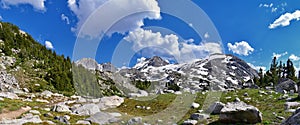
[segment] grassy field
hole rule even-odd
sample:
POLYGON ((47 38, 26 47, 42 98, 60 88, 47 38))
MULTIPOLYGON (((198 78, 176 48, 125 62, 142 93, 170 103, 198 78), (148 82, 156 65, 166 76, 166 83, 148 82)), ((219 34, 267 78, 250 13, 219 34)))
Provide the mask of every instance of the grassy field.
MULTIPOLYGON (((121 112, 123 121, 127 121, 129 119, 133 117, 142 117, 144 122, 153 123, 157 122, 158 119, 163 120, 162 124, 171 121, 177 121, 180 125, 184 120, 189 119, 190 115, 206 108, 212 103, 216 101, 220 101, 224 103, 231 102, 238 97, 242 101, 248 104, 256 107, 262 112, 263 118, 263 122, 257 125, 266 124, 279 124, 283 122, 276 118, 276 115, 285 117, 285 118, 289 117, 292 113, 284 112, 284 106, 285 100, 277 100, 283 95, 273 92, 268 92, 267 90, 263 90, 265 94, 256 89, 243 89, 230 92, 213 92, 192 94, 184 93, 182 95, 168 94, 159 95, 146 97, 135 99, 125 99, 125 101, 122 105, 115 109, 110 109, 107 111, 116 112, 121 112), (190 108, 192 102, 200 103, 200 107, 196 109, 190 108), (246 92, 249 96, 243 96, 246 92), (251 100, 245 100, 245 98, 251 98, 251 100), (146 107, 150 107, 150 109, 146 109, 146 107)), ((32 110, 37 110, 41 112, 40 118, 43 120, 49 120, 55 122, 55 124, 62 124, 52 118, 54 117, 44 117, 44 113, 49 113, 49 112, 42 109, 50 106, 45 105, 45 103, 31 102, 25 102, 20 100, 16 100, 4 99, 4 101, 0 101, 0 112, 5 112, 14 111, 26 106, 37 107, 32 110)), ((70 123, 75 124, 79 120, 83 120, 89 116, 81 116, 73 115, 66 113, 60 113, 49 111, 53 116, 60 116, 67 115, 71 116, 70 123)), ((219 117, 218 115, 211 115, 210 119, 205 121, 201 121, 198 123, 207 124, 221 124, 217 122, 219 117)), ((34 125, 29 123, 26 125, 34 125)))
MULTIPOLYGON (((195 113, 199 110, 203 109, 213 102, 218 100, 224 103, 231 102, 237 97, 242 101, 250 105, 257 107, 262 113, 263 119, 262 123, 257 124, 280 124, 282 121, 276 118, 276 114, 283 117, 287 118, 292 114, 284 111, 284 106, 285 100, 278 100, 278 98, 283 95, 273 92, 267 94, 267 90, 263 90, 265 94, 258 92, 262 90, 254 89, 241 89, 243 90, 238 90, 230 92, 216 92, 202 93, 198 93, 193 101, 200 104, 200 108, 196 109, 189 108, 189 109, 185 114, 178 122, 180 124, 185 120, 189 118, 191 114, 195 113), (245 93, 249 93, 247 97, 244 96, 245 93), (251 98, 251 100, 245 100, 245 98, 251 98), (230 97, 232 98, 225 98, 230 97)), ((132 99, 126 99, 124 103, 117 109, 124 113, 134 116, 150 116, 155 114, 164 110, 172 104, 170 103, 174 103, 175 98, 178 99, 177 95, 171 94, 163 94, 151 100, 143 101, 132 99), (149 106, 152 108, 149 110, 137 109, 136 106, 149 106)), ((206 121, 200 121, 200 123, 206 124, 210 123, 215 124, 221 124, 217 122, 219 115, 211 115, 210 119, 206 121)), ((173 111, 178 111, 179 107, 174 107, 173 111)), ((189 105, 180 105, 183 107, 190 106, 190 102, 189 105)), ((187 97, 184 93, 182 97, 187 97)), ((173 115, 172 113, 168 115, 173 115)))

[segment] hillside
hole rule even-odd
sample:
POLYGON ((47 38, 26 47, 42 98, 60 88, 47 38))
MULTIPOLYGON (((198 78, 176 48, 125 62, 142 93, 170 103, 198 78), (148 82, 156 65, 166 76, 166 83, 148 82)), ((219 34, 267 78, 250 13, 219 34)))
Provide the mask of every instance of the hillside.
POLYGON ((0 62, 1 62, 0 69, 2 72, 6 72, 15 76, 17 82, 20 88, 28 88, 30 92, 40 92, 44 90, 49 90, 63 93, 71 95, 73 93, 74 93, 71 68, 71 61, 69 57, 64 57, 64 55, 58 55, 53 51, 48 49, 44 46, 37 42, 28 34, 21 30, 16 26, 12 24, 8 23, 0 22, 0 55, 1 53, 0 62))

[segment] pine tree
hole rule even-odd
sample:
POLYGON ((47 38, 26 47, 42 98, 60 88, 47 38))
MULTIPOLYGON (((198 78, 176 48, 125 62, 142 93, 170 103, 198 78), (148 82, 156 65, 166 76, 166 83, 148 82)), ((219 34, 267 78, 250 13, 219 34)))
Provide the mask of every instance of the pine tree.
POLYGON ((292 80, 296 81, 297 80, 295 74, 295 69, 293 63, 289 58, 287 62, 286 73, 286 77, 292 80))
POLYGON ((260 79, 259 77, 259 81, 258 81, 260 86, 263 86, 264 82, 264 78, 263 69, 261 67, 259 70, 258 76, 259 74, 260 79))

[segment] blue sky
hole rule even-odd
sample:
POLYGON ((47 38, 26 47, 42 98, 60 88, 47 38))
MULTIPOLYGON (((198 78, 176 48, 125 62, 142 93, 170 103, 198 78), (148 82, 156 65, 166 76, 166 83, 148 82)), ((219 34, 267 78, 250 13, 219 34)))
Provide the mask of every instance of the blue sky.
POLYGON ((110 62, 117 62, 119 66, 123 65, 128 66, 141 56, 151 56, 156 55, 163 56, 167 59, 181 61, 185 61, 204 57, 208 54, 216 52, 223 52, 229 54, 233 54, 256 66, 268 67, 273 56, 277 56, 281 60, 285 61, 289 58, 293 60, 295 66, 300 69, 300 34, 300 1, 290 0, 275 1, 269 0, 264 1, 260 0, 249 0, 245 1, 235 0, 226 1, 214 0, 195 0, 191 1, 183 0, 172 1, 160 0, 140 0, 136 1, 130 0, 1 0, 1 7, 0 12, 1 20, 5 22, 11 22, 30 34, 40 43, 48 46, 59 54, 63 54, 71 57, 75 60, 82 57, 95 57, 99 63, 110 62), (82 50, 78 55, 74 57, 73 50, 82 50), (141 11, 126 16, 126 12, 133 12, 141 10, 141 11), (108 26, 112 21, 116 21, 113 26, 108 26), (107 26, 109 30, 104 30, 107 26), (213 28, 210 24, 214 24, 213 28))

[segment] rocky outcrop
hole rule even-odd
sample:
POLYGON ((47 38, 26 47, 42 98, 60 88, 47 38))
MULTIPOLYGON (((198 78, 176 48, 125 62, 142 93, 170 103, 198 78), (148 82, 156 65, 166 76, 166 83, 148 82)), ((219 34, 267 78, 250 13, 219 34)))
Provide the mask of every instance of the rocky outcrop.
POLYGON ((291 116, 282 123, 281 125, 299 125, 300 123, 300 108, 298 108, 293 114, 292 116, 291 116))
POLYGON ((71 111, 69 107, 70 106, 68 106, 63 103, 58 103, 60 104, 56 104, 53 108, 52 111, 59 112, 71 113, 71 111))
POLYGON ((1 71, 1 68, 0 70, 0 91, 8 92, 9 91, 12 89, 19 89, 19 85, 18 82, 15 77, 5 71, 1 71))
POLYGON ((287 78, 283 78, 282 80, 281 78, 275 88, 277 92, 284 93, 284 91, 289 92, 292 90, 295 92, 298 92, 298 87, 296 83, 292 80, 287 78))
POLYGON ((225 104, 221 102, 216 102, 211 105, 210 106, 205 112, 209 114, 220 114, 221 110, 225 107, 225 104))
POLYGON ((93 115, 99 112, 100 112, 100 110, 98 106, 99 105, 93 104, 86 104, 76 109, 74 112, 79 115, 84 116, 93 115))
POLYGON ((225 107, 221 110, 219 120, 222 123, 244 123, 251 124, 260 123, 262 120, 262 115, 260 111, 255 107, 247 104, 243 102, 232 102, 234 103, 229 103, 225 105, 225 107))
POLYGON ((109 124, 118 122, 120 119, 115 117, 115 116, 108 113, 100 112, 99 112, 95 114, 85 120, 85 121, 89 121, 93 123, 96 123, 101 125, 105 124, 109 124))
POLYGON ((42 123, 42 121, 38 115, 26 114, 26 115, 21 118, 21 119, 5 120, 0 121, 0 124, 9 125, 21 125, 27 123, 42 123))

